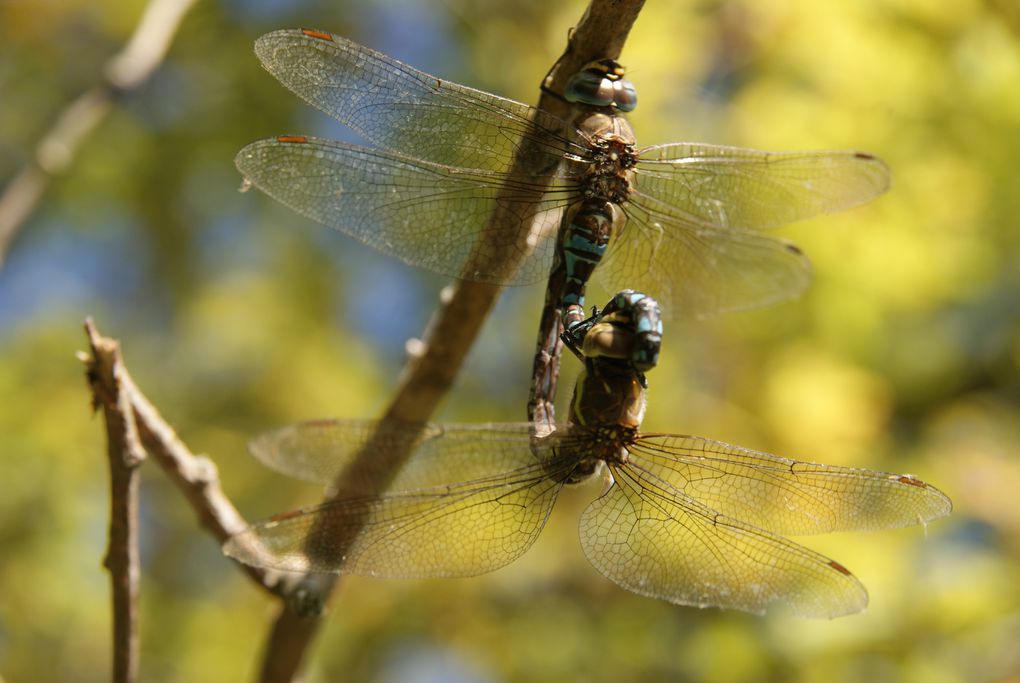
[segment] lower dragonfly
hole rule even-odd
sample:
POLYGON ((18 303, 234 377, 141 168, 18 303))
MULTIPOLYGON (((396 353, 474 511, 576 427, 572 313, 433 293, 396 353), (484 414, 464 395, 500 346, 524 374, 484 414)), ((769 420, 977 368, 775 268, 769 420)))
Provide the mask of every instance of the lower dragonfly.
POLYGON ((795 461, 695 436, 639 433, 646 400, 646 374, 657 362, 661 338, 660 308, 650 297, 629 290, 617 294, 602 311, 570 328, 563 341, 584 362, 566 423, 547 437, 534 437, 530 424, 428 425, 389 425, 380 437, 374 421, 326 420, 295 424, 261 436, 252 443, 253 454, 265 464, 290 476, 332 484, 371 437, 384 461, 386 444, 417 440, 415 453, 386 491, 370 490, 358 481, 347 481, 330 502, 273 516, 227 541, 225 553, 243 562, 287 571, 355 574, 394 578, 473 576, 495 570, 515 560, 535 542, 562 488, 602 474, 607 487, 582 515, 579 532, 586 557, 604 575, 629 591, 683 605, 727 608, 759 613, 775 608, 810 617, 832 617, 861 611, 868 601, 864 586, 842 565, 781 536, 920 525, 949 514, 952 504, 944 493, 910 475, 795 461))

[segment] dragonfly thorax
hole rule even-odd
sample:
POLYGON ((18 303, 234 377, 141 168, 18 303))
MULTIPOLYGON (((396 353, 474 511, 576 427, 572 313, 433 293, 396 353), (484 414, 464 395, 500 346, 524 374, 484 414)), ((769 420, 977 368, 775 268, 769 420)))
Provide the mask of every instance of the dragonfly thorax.
POLYGON ((626 446, 635 439, 637 434, 637 429, 618 425, 597 425, 590 427, 580 427, 574 424, 570 429, 571 438, 566 439, 570 445, 559 454, 567 461, 572 461, 572 465, 563 480, 565 484, 579 484, 603 472, 605 464, 616 466, 626 465, 630 454, 626 446))
POLYGON ((632 147, 617 140, 610 140, 602 143, 592 156, 591 163, 582 181, 582 191, 586 197, 599 198, 614 204, 621 205, 628 201, 634 176, 633 167, 637 160, 632 147))
POLYGON ((595 436, 602 447, 597 450, 600 460, 606 463, 614 465, 625 465, 628 461, 628 454, 627 445, 633 441, 637 434, 637 428, 623 425, 601 425, 594 430, 595 436))
POLYGON ((633 132, 626 120, 618 116, 588 112, 575 122, 583 138, 582 142, 588 147, 588 156, 584 161, 589 165, 581 178, 582 192, 586 197, 596 197, 618 205, 625 203, 629 198, 638 156, 635 150, 635 140, 633 132))
MULTIPOLYGON (((571 419, 574 425, 599 430, 600 436, 609 437, 617 433, 624 435, 639 428, 644 416, 646 404, 646 392, 642 374, 631 368, 627 362, 613 359, 589 359, 584 370, 576 381, 571 408, 571 419)), ((613 459, 610 454, 602 458, 613 459)))

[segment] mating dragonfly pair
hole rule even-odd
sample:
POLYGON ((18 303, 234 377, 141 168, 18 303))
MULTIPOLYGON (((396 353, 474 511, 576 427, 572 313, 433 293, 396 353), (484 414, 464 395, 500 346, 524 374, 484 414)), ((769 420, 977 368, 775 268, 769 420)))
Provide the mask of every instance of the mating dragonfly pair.
POLYGON ((657 362, 661 333, 661 309, 650 297, 626 289, 593 318, 583 319, 584 288, 591 274, 654 293, 667 310, 698 316, 767 304, 798 294, 806 285, 810 268, 799 250, 758 230, 865 202, 888 187, 886 166, 869 155, 852 152, 771 153, 683 142, 635 150, 633 133, 619 112, 632 109, 637 97, 615 62, 603 59, 573 78, 564 93, 578 113, 570 123, 513 101, 440 80, 348 40, 319 31, 277 31, 260 38, 255 49, 266 68, 296 93, 378 145, 368 148, 302 136, 284 136, 248 145, 236 160, 247 181, 303 213, 410 263, 461 278, 499 284, 523 284, 551 271, 533 381, 531 406, 552 400, 547 364, 558 361, 559 338, 585 363, 565 422, 536 429, 535 422, 498 425, 403 425, 355 421, 319 421, 290 426, 254 441, 252 450, 263 462, 288 474, 335 484, 362 449, 414 448, 414 455, 383 490, 351 479, 326 504, 275 516, 229 541, 226 552, 245 562, 284 569, 406 577, 475 575, 504 566, 534 542, 561 488, 606 471, 608 487, 583 515, 580 532, 585 553, 599 570, 626 589, 677 603, 761 612, 777 604, 809 616, 834 616, 861 610, 866 603, 865 589, 843 566, 779 536, 921 524, 950 512, 945 495, 911 476, 803 463, 695 437, 641 434, 647 373, 657 362))

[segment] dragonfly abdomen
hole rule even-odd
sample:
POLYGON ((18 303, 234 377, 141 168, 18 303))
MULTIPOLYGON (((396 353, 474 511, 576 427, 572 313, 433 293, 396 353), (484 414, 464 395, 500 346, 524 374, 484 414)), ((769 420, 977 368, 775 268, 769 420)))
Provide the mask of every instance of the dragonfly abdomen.
POLYGON ((626 218, 621 209, 630 196, 637 156, 634 150, 634 136, 626 120, 621 117, 596 111, 578 122, 579 130, 586 132, 590 137, 591 152, 590 165, 583 179, 581 189, 584 200, 566 215, 560 243, 566 274, 566 284, 560 306, 564 316, 563 321, 566 328, 584 318, 584 294, 587 282, 602 259, 611 239, 623 230, 626 218))
POLYGON ((568 327, 584 318, 584 295, 587 282, 604 255, 610 240, 618 214, 614 212, 612 204, 602 199, 588 198, 578 204, 576 210, 566 217, 568 223, 560 240, 566 280, 560 307, 564 312, 564 325, 568 327))

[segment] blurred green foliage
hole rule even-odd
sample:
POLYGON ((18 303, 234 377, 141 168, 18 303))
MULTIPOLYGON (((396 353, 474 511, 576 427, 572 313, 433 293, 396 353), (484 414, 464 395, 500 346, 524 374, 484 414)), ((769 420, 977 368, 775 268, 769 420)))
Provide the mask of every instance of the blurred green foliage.
MULTIPOLYGON (((855 147, 877 153, 893 168, 894 187, 886 197, 855 211, 786 229, 816 264, 816 283, 805 299, 768 310, 668 327, 661 366, 652 375, 648 429, 699 434, 802 459, 911 472, 945 489, 956 502, 954 516, 929 528, 806 539, 848 566, 868 585, 873 600, 867 613, 824 623, 679 608, 625 593, 590 569, 577 547, 576 520, 592 490, 565 495, 538 545, 516 564, 482 579, 399 582, 345 580, 311 662, 310 680, 445 681, 1014 681, 1020 679, 1020 258, 1020 173, 1020 11, 1007 0, 837 2, 707 0, 648 4, 622 55, 642 98, 632 120, 643 143, 698 140, 763 148, 855 147)), ((239 195, 233 154, 254 138, 289 132, 342 135, 337 126, 301 104, 261 69, 250 48, 256 36, 278 27, 314 26, 345 34, 442 76, 528 102, 583 9, 582 3, 387 0, 379 3, 232 0, 199 4, 185 22, 163 68, 100 127, 21 233, 0 276, 0 676, 12 681, 106 681, 109 669, 108 579, 101 568, 107 509, 103 428, 93 415, 75 350, 85 347, 80 322, 92 314, 103 332, 121 339, 130 371, 192 448, 216 459, 227 492, 250 519, 316 500, 318 491, 260 469, 245 453, 245 440, 262 430, 301 418, 374 416, 396 383, 405 339, 421 333, 444 281, 382 257, 289 212, 258 193, 239 195)), ((227 562, 156 467, 145 466, 142 485, 142 671, 149 682, 251 679, 272 603, 227 562)), ((141 0, 0 2, 0 181, 10 177, 66 103, 88 86, 130 33, 144 4, 141 0)), ((488 324, 440 418, 462 422, 522 419, 541 288, 509 291, 488 324)))

